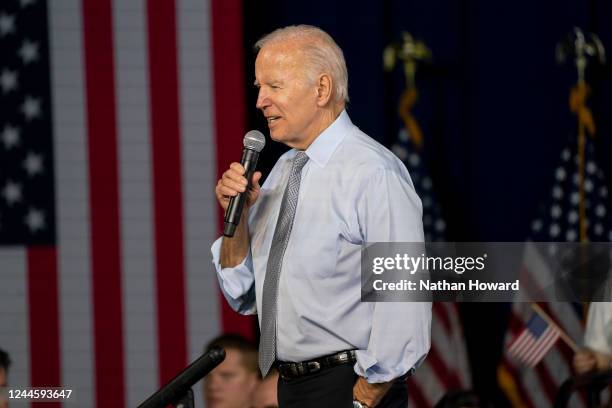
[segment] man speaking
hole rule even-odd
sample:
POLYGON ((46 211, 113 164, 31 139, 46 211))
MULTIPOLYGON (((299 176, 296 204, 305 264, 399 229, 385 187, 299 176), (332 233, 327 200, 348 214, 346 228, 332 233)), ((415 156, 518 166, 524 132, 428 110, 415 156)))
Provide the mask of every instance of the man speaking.
POLYGON ((422 207, 406 168, 392 153, 353 125, 345 109, 348 98, 347 70, 342 51, 328 34, 315 27, 302 25, 277 29, 256 43, 255 84, 259 89, 257 105, 267 120, 271 138, 292 148, 278 160, 262 187, 258 186, 262 173, 256 172, 248 184, 241 165, 234 162, 217 183, 216 196, 222 208, 227 211, 230 198, 244 192, 247 197, 241 220, 232 238, 222 237, 213 244, 212 253, 222 291, 233 309, 243 314, 258 314, 260 328, 259 363, 263 376, 276 364, 280 373, 278 392, 280 407, 405 407, 407 403, 405 379, 424 358, 430 346, 431 304, 410 302, 361 303, 360 249, 367 242, 423 242, 422 207))

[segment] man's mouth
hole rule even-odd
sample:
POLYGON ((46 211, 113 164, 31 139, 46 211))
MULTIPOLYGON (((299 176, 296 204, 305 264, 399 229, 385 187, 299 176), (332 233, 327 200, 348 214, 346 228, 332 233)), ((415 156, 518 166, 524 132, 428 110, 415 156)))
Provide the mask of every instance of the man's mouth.
POLYGON ((268 123, 268 124, 272 124, 276 122, 276 121, 282 117, 279 116, 270 116, 266 118, 268 123))

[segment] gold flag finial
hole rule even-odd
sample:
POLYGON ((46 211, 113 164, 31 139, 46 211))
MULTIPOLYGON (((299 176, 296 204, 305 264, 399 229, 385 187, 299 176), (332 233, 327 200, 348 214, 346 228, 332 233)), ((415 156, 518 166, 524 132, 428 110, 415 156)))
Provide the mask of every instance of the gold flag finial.
POLYGON ((422 41, 415 40, 411 34, 407 32, 402 32, 402 41, 398 43, 392 43, 385 48, 383 57, 385 70, 390 71, 394 69, 399 60, 403 63, 404 72, 406 80, 406 87, 411 88, 415 86, 415 78, 417 65, 422 62, 431 60, 431 52, 422 41))
POLYGON ((384 67, 387 72, 393 70, 398 62, 402 62, 406 81, 406 88, 400 98, 398 111, 400 116, 404 122, 406 130, 415 146, 421 148, 423 141, 423 136, 417 121, 412 114, 411 111, 418 99, 418 93, 415 78, 418 64, 427 61, 431 60, 431 52, 422 41, 415 40, 411 34, 403 31, 401 43, 393 43, 387 46, 384 51, 383 56, 384 67))

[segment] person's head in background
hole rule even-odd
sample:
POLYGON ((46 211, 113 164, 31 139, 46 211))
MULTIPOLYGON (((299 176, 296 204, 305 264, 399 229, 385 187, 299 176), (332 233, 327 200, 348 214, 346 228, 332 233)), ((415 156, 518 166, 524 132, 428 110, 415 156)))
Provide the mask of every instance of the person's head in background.
POLYGON ((278 371, 273 368, 266 377, 257 387, 254 393, 251 408, 278 408, 277 387, 279 375, 278 371))
MULTIPOLYGON (((0 387, 4 387, 7 386, 8 380, 8 372, 10 364, 10 360, 7 352, 1 349, 0 350, 0 387)), ((8 408, 8 401, 0 396, 0 408, 8 408)))
POLYGON ((224 361, 204 378, 203 385, 204 398, 207 408, 250 408, 252 395, 260 380, 257 349, 255 345, 240 335, 232 334, 226 334, 212 340, 206 347, 206 352, 214 347, 220 347, 225 350, 226 356, 224 361))

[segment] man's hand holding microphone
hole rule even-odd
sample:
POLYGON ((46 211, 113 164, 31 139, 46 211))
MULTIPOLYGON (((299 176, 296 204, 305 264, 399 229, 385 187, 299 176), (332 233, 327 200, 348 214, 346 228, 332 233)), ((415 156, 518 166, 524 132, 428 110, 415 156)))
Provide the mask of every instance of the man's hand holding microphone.
POLYGON ((225 213, 224 236, 221 251, 221 266, 225 268, 236 266, 243 261, 249 251, 249 241, 247 221, 248 211, 243 211, 244 207, 248 208, 254 204, 259 196, 260 188, 259 181, 262 176, 261 172, 255 171, 259 154, 265 145, 265 137, 260 131, 252 130, 247 133, 244 138, 244 148, 241 163, 233 162, 228 170, 224 172, 215 189, 217 199, 225 213))
POLYGON ((260 189, 259 181, 263 173, 257 171, 253 173, 250 188, 245 176, 246 170, 239 162, 232 162, 228 170, 223 173, 222 177, 218 180, 215 192, 220 205, 224 211, 227 211, 231 197, 235 197, 240 193, 246 193, 246 200, 245 204, 247 208, 254 204, 258 197, 260 189))

